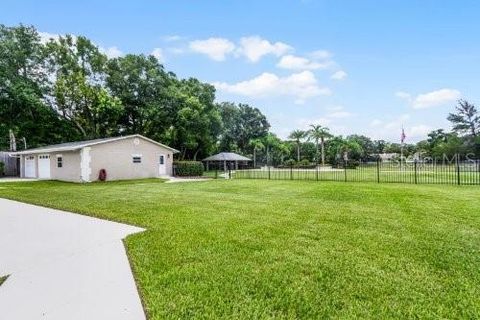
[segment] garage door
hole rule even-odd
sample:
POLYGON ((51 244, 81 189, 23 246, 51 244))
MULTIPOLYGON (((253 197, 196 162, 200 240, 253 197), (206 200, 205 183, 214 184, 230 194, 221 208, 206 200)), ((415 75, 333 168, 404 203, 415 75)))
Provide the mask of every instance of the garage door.
POLYGON ((28 178, 36 178, 35 158, 35 157, 36 156, 27 156, 25 159, 25 177, 28 178))
POLYGON ((38 169, 39 173, 38 177, 41 179, 50 179, 50 156, 48 155, 39 155, 38 164, 38 169))

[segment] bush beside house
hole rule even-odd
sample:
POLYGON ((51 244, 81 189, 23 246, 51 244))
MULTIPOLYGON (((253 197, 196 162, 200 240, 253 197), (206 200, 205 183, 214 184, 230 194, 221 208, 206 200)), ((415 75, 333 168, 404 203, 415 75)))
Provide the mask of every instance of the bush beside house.
POLYGON ((182 177, 191 176, 202 176, 203 174, 204 168, 202 162, 196 161, 177 161, 173 163, 174 169, 174 175, 177 176, 184 176, 182 177))

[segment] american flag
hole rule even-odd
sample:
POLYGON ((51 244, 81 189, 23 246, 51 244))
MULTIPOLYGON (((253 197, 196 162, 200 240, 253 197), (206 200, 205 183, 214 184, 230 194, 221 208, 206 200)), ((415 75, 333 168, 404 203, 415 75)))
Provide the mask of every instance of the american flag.
POLYGON ((405 132, 403 127, 402 126, 401 141, 402 145, 405 141, 406 137, 405 132))

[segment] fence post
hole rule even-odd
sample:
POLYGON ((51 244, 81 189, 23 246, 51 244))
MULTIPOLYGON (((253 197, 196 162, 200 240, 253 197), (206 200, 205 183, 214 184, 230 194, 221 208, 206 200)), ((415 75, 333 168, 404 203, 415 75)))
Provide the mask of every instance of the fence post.
POLYGON ((457 184, 460 185, 461 183, 460 173, 459 158, 459 154, 457 154, 456 157, 456 166, 457 180, 457 184))
POLYGON ((319 167, 318 169, 319 165, 317 162, 316 169, 316 181, 319 181, 319 167))
POLYGON ((415 159, 414 162, 414 181, 416 185, 417 183, 417 159, 415 159))
POLYGON ((271 179, 270 172, 270 167, 267 163, 268 173, 268 179, 270 180, 271 179))
POLYGON ((377 159, 377 166, 376 164, 377 170, 377 183, 380 183, 380 159, 377 159))
POLYGON ((347 160, 344 160, 344 181, 347 182, 347 160))
POLYGON ((293 180, 293 166, 291 163, 290 168, 290 180, 293 180))
POLYGON ((218 167, 216 167, 215 172, 215 179, 218 179, 218 167))

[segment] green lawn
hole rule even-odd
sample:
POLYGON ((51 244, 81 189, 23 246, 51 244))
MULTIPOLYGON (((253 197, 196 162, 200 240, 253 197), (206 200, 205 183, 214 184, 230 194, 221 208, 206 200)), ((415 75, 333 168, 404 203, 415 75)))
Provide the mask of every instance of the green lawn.
POLYGON ((0 196, 146 227, 149 231, 129 237, 125 241, 136 279, 150 319, 232 318, 241 319, 264 318, 378 318, 480 318, 480 187, 298 181, 245 180, 216 180, 193 183, 166 184, 153 180, 83 185, 54 182, 28 182, 0 185, 0 196))
POLYGON ((375 164, 363 164, 355 169, 338 169, 328 170, 302 169, 280 169, 276 168, 269 171, 267 170, 254 169, 238 170, 233 172, 234 178, 249 179, 295 180, 343 181, 354 182, 380 182, 384 183, 437 184, 448 184, 457 185, 459 182, 463 185, 480 185, 480 166, 470 166, 462 164, 458 171, 454 165, 420 165, 415 169, 412 165, 401 168, 397 166, 389 165, 383 165, 377 168, 375 164))

